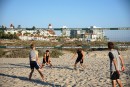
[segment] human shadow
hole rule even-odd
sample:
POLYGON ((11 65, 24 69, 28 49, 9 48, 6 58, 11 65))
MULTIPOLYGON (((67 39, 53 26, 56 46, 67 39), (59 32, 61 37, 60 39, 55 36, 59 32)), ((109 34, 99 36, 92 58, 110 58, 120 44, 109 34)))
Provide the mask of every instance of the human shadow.
POLYGON ((29 64, 24 63, 14 64, 10 63, 9 65, 16 66, 20 66, 18 67, 24 68, 22 67, 30 68, 29 64))
POLYGON ((67 66, 53 66, 53 68, 63 69, 67 69, 72 70, 74 69, 67 66))
MULTIPOLYGON (((8 65, 10 65, 10 67, 15 68, 30 68, 29 64, 24 63, 20 63, 16 64, 9 63, 8 65)), ((3 68, 10 68, 8 67, 0 67, 3 68)))
POLYGON ((129 76, 130 76, 130 64, 125 64, 126 68, 127 66, 127 71, 126 69, 124 73, 129 76))
POLYGON ((44 85, 48 86, 55 87, 62 87, 59 85, 52 84, 48 82, 44 82, 36 79, 37 80, 31 79, 33 80, 29 80, 27 77, 17 76, 13 75, 9 75, 1 73, 0 72, 0 76, 4 76, 13 78, 17 78, 24 81, 29 81, 39 84, 46 86, 44 85))
POLYGON ((29 64, 22 63, 16 64, 8 63, 10 64, 6 64, 10 66, 1 66, 0 68, 30 68, 29 64))

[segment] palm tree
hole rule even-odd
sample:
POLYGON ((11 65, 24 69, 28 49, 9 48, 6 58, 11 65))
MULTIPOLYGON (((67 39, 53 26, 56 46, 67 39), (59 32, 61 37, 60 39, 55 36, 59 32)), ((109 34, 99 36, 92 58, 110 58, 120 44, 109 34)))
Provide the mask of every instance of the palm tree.
POLYGON ((22 31, 18 31, 18 35, 21 36, 22 35, 22 31))
POLYGON ((36 29, 35 25, 34 27, 33 25, 32 29, 36 29))
POLYGON ((106 37, 108 36, 104 36, 104 41, 108 41, 110 39, 106 37))
POLYGON ((14 33, 13 38, 14 39, 19 39, 19 38, 16 33, 14 33))
POLYGON ((36 32, 39 38, 40 34, 40 30, 36 30, 38 31, 36 32))

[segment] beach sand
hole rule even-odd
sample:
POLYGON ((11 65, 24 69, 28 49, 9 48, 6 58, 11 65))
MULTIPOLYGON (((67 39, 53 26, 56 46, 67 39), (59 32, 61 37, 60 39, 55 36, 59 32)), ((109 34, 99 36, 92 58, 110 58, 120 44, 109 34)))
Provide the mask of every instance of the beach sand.
MULTIPOLYGON (((77 65, 77 70, 74 70, 73 67, 74 63, 76 59, 70 60, 72 53, 67 52, 65 51, 63 56, 60 56, 60 58, 51 58, 51 61, 53 65, 53 68, 48 67, 50 66, 45 66, 42 70, 42 72, 44 75, 46 79, 46 82, 43 82, 40 77, 39 73, 35 70, 32 77, 32 81, 28 80, 28 76, 30 72, 29 61, 29 59, 27 58, 0 58, 0 87, 112 87, 110 78, 109 65, 108 51, 97 51, 89 52, 89 54, 85 56, 84 67, 84 71, 81 67, 80 69, 80 64, 77 65)), ((121 79, 124 86, 125 87, 130 87, 130 51, 124 51, 120 53, 123 55, 125 62, 126 69, 125 72, 121 73, 121 79)), ((42 63, 42 58, 40 58, 40 59, 42 63)))

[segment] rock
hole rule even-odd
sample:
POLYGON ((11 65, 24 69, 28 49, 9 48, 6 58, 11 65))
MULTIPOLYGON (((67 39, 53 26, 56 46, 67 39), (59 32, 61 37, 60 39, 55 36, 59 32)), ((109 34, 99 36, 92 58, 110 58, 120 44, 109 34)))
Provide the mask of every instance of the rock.
POLYGON ((99 82, 104 82, 104 80, 105 79, 101 78, 100 77, 99 82))
POLYGON ((111 82, 111 80, 109 79, 107 79, 106 82, 111 82))

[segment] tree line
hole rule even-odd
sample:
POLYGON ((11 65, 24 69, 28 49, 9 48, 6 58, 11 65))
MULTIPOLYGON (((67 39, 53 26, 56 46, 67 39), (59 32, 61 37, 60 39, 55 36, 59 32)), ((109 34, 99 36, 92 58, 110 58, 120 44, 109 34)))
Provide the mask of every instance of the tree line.
POLYGON ((7 34, 3 32, 5 31, 0 31, 0 39, 19 39, 19 38, 16 33, 13 34, 9 33, 7 34))

